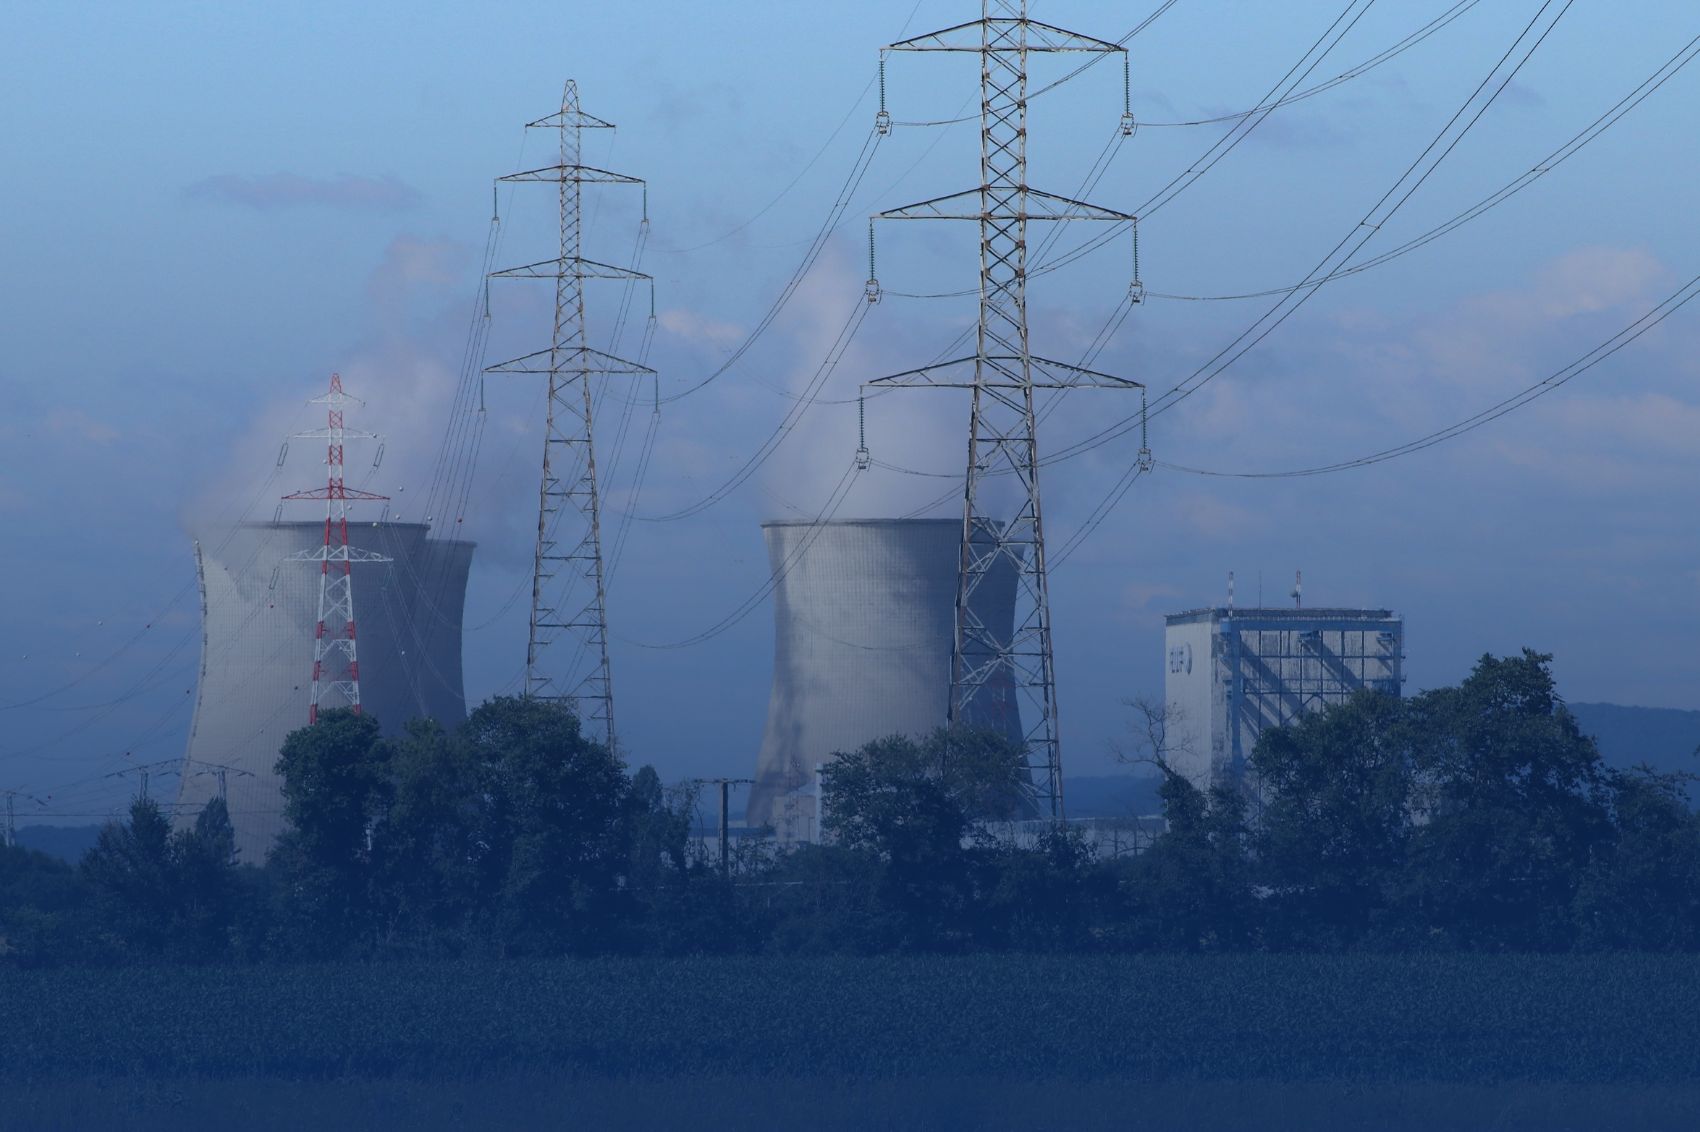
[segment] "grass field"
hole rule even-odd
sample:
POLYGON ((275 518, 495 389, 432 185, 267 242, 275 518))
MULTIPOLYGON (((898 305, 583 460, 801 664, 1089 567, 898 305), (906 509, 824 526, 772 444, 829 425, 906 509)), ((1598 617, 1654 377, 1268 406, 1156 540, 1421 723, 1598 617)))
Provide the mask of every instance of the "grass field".
POLYGON ((825 1128, 1263 1127, 1475 1127, 1516 1128, 1695 1127, 1700 1099, 1700 961, 1687 957, 1350 956, 979 957, 953 958, 619 960, 274 968, 0 971, 0 1128, 216 1126, 208 1106, 246 1106, 244 1126, 263 1129, 269 1112, 343 1114, 351 1127, 535 1126, 550 1114, 571 1114, 582 1127, 715 1126, 825 1128))

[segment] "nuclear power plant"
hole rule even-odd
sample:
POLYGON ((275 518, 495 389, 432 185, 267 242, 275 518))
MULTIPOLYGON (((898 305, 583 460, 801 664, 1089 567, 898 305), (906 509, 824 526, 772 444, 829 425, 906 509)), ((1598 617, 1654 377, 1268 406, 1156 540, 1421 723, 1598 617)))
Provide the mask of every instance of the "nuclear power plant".
POLYGON ((1294 722, 1302 713, 1345 701, 1363 688, 1401 695, 1403 681, 1404 635, 1402 617, 1386 609, 1324 608, 1235 608, 1231 605, 1183 612, 1166 617, 1165 745, 1170 766, 1202 789, 1244 768, 1261 731, 1294 722))
MULTIPOLYGON (((197 698, 180 786, 178 812, 191 817, 224 790, 243 861, 260 864, 283 825, 281 787, 273 768, 285 735, 307 724, 320 590, 320 563, 305 557, 325 544, 323 520, 242 524, 216 545, 196 543, 203 633, 197 698)), ((450 728, 466 716, 461 659, 463 610, 473 543, 431 539, 425 523, 350 523, 349 547, 389 561, 355 561, 350 572, 359 628, 361 706, 392 735, 414 718, 431 718, 450 728)), ((347 705, 329 688, 320 705, 326 709, 347 705)))
MULTIPOLYGON (((832 522, 778 521, 762 524, 775 587, 774 674, 765 731, 746 814, 748 826, 772 825, 782 841, 812 840, 816 835, 815 771, 834 755, 891 735, 921 736, 945 723, 949 693, 963 525, 960 520, 870 519, 832 522)), ((1009 634, 1015 610, 1016 572, 1007 563, 975 592, 975 609, 986 626, 1009 634)), ((1019 742, 1022 733, 1011 686, 975 700, 978 712, 965 724, 993 728, 1019 742)))

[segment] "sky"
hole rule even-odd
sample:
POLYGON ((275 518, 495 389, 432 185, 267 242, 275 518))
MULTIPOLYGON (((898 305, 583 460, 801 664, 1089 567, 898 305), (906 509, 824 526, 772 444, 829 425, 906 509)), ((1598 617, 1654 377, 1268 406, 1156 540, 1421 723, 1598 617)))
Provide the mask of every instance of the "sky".
MULTIPOLYGON (((547 188, 503 185, 490 249, 494 178, 550 162, 553 137, 522 126, 553 111, 571 78, 586 110, 619 126, 587 136, 585 161, 649 183, 586 192, 586 255, 626 265, 650 219, 639 268, 655 276, 657 385, 603 389, 597 442, 611 452, 607 522, 629 531, 608 596, 618 711, 627 757, 672 777, 751 772, 766 710, 773 645, 762 519, 817 515, 855 452, 859 384, 931 361, 974 323, 974 297, 912 298, 976 285, 973 225, 882 223, 875 235, 881 298, 797 414, 841 330, 866 301, 868 214, 976 185, 979 140, 976 115, 978 74, 973 57, 892 53, 886 67, 890 136, 873 135, 881 45, 979 16, 970 0, 704 4, 57 4, 20 0, 0 48, 0 306, 0 522, 0 787, 35 792, 183 752, 200 640, 190 531, 271 515, 277 494, 312 482, 312 457, 275 467, 280 437, 315 423, 306 402, 335 370, 367 404, 349 423, 385 435, 386 461, 364 481, 406 517, 444 459, 488 249, 499 267, 550 257, 555 205, 547 188), (633 475, 657 394, 663 403, 641 493, 633 475), (677 645, 748 605, 748 613, 699 645, 677 645), (781 442, 741 480, 741 468, 786 423, 781 442)), ((1282 603, 1301 569, 1307 604, 1389 607, 1406 616, 1409 692, 1459 681, 1483 652, 1546 651, 1568 699, 1699 709, 1688 645, 1700 631, 1700 538, 1689 521, 1700 467, 1700 304, 1682 308, 1586 372, 1473 431, 1392 459, 1314 476, 1241 476, 1345 463, 1447 429, 1584 359, 1700 274, 1700 234, 1692 220, 1700 67, 1686 67, 1562 162, 1550 158, 1700 35, 1689 3, 1384 0, 1177 0, 1128 43, 1134 136, 1121 137, 1122 68, 1108 61, 1032 99, 1029 184, 1140 215, 1140 274, 1149 299, 1127 311, 1131 250, 1125 233, 1049 272, 1037 270, 1093 235, 1072 223, 1054 244, 1034 225, 1028 305, 1033 350, 1146 383, 1156 470, 1123 490, 1139 433, 1093 438, 1139 411, 1127 391, 1073 391, 1043 420, 1044 484, 1063 757, 1069 774, 1109 773, 1131 720, 1125 699, 1160 694, 1163 614, 1222 602, 1233 570, 1241 603, 1282 603), (1426 235, 1535 169, 1541 174, 1488 212, 1382 264, 1329 281, 1218 373, 1214 358, 1277 307, 1290 288, 1344 239, 1360 263, 1426 235), (1317 92, 1260 116, 1236 145, 1233 123, 1284 85, 1317 92), (1532 20, 1537 34, 1563 12, 1511 79, 1500 61, 1532 20), (1372 68, 1361 66, 1451 11, 1445 26, 1372 68)), ((484 440, 459 525, 479 543, 465 618, 468 699, 513 690, 523 665, 542 385, 527 376, 485 381, 484 440)), ((912 390, 869 400, 866 438, 877 465, 858 476, 836 516, 953 515, 968 409, 961 393, 912 390)), ((483 364, 546 347, 551 295, 535 283, 495 286, 483 364)), ((1034 0, 1032 16, 1108 40, 1123 39, 1161 4, 1034 0)), ((649 297, 596 288, 586 314, 592 339, 629 355, 639 348, 649 297)), ((120 807, 132 784, 112 778, 78 794, 79 815, 120 807)), ((1067 76, 1078 58, 1033 56, 1033 89, 1067 76)))

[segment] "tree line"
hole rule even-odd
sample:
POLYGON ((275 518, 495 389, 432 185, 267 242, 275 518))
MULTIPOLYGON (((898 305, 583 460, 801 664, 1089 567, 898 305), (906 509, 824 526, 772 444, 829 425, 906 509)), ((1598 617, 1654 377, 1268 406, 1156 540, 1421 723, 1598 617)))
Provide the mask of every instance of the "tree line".
POLYGON ((1548 656, 1528 652, 1482 659, 1463 683, 1404 699, 1370 691, 1263 734, 1242 771, 1202 791, 1173 769, 1158 728, 1148 755, 1162 775, 1163 828, 1139 854, 1106 857, 1078 826, 1049 827, 1025 844, 999 835, 1000 822, 1031 811, 1030 785, 1020 749, 992 735, 960 732, 883 739, 835 757, 822 772, 822 843, 781 850, 771 842, 741 846, 728 870, 693 835, 694 796, 586 738, 570 711, 543 701, 497 697, 452 731, 424 721, 387 740, 371 718, 337 710, 287 737, 279 756, 285 828, 264 862, 242 862, 222 800, 177 829, 154 802, 139 798, 75 867, 21 848, 0 849, 0 963, 213 963, 580 954, 1179 951, 1700 950, 1700 820, 1688 802, 1689 776, 1609 769, 1557 695, 1548 656))

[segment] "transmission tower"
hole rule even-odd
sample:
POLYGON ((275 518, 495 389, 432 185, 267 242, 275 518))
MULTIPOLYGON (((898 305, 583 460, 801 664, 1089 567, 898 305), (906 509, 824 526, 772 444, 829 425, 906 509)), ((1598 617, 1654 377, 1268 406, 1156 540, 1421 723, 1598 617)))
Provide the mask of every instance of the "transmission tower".
POLYGON ((365 404, 344 392, 340 375, 332 373, 328 393, 308 403, 327 405, 327 428, 294 434, 296 439, 324 439, 327 443, 327 486, 283 495, 282 500, 322 500, 326 504, 322 546, 288 556, 285 561, 318 562, 320 575, 309 709, 309 725, 316 724, 325 690, 332 689, 358 715, 361 709, 352 572, 353 563, 383 563, 393 561, 387 556, 349 546, 348 513, 350 501, 382 501, 388 497, 345 486, 344 479, 344 444, 350 439, 377 439, 375 434, 344 428, 344 407, 365 404))
MULTIPOLYGON (((1026 753, 1040 801, 1055 821, 1064 817, 1050 615, 1035 425, 1034 390, 1088 387, 1142 388, 1141 384, 1031 354, 1026 316, 1027 222, 1090 220, 1134 224, 1134 216, 1028 187, 1026 164, 1027 56, 1035 52, 1124 53, 1125 47, 1028 19, 1026 0, 983 0, 982 19, 890 44, 885 51, 977 52, 981 59, 981 178, 978 187, 875 214, 874 220, 948 219, 978 221, 980 238, 979 319, 974 354, 879 379, 872 385, 965 388, 972 391, 948 722, 987 725, 1009 718, 1012 706, 1021 712, 1026 753), (980 619, 973 598, 998 568, 1013 569, 1018 579, 1016 618, 1011 636, 980 619), (988 490, 999 476, 1007 477, 1017 496, 1013 510, 994 515, 988 490)), ((1123 135, 1133 132, 1127 112, 1125 65, 1123 135)), ((877 129, 889 130, 891 121, 882 103, 877 129)))
POLYGON ((493 273, 492 278, 553 279, 556 289, 551 347, 487 368, 490 373, 547 373, 548 389, 525 685, 526 696, 565 702, 588 724, 599 727, 610 750, 615 746, 613 695, 608 648, 598 480, 593 441, 593 375, 653 375, 651 368, 590 348, 585 329, 585 283, 587 279, 648 280, 648 275, 582 257, 582 188, 585 183, 644 186, 643 180, 581 164, 581 136, 583 129, 612 129, 611 124, 581 111, 575 81, 566 82, 560 111, 526 126, 558 130, 559 164, 502 177, 501 182, 539 182, 559 185, 559 257, 493 273), (548 655, 559 646, 570 655, 548 655))

